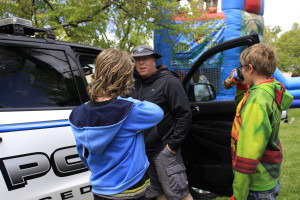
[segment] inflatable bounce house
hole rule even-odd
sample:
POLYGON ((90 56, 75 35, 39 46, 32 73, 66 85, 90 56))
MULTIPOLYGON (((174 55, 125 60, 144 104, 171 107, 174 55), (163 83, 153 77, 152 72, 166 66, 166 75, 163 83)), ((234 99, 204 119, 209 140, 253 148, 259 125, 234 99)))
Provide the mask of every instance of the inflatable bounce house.
MULTIPOLYGON (((264 11, 264 0, 222 0, 222 12, 217 12, 217 8, 207 8, 207 13, 195 20, 195 26, 201 26, 206 23, 209 23, 209 27, 214 30, 212 34, 209 34, 211 40, 205 40, 206 36, 200 36, 186 37, 180 34, 178 35, 171 34, 170 30, 165 29, 154 32, 154 47, 155 51, 164 56, 158 60, 158 64, 165 64, 170 70, 175 71, 182 77, 186 74, 191 67, 205 51, 217 44, 240 37, 252 34, 258 34, 261 42, 263 42, 263 33, 264 21, 263 17, 264 11), (213 18, 218 20, 209 20, 213 18)), ((228 90, 223 88, 222 83, 230 74, 233 69, 240 65, 239 56, 245 48, 235 48, 214 55, 209 61, 204 63, 200 68, 200 73, 206 76, 210 83, 214 85, 217 93, 217 100, 233 100, 235 92, 235 87, 228 90)), ((286 78, 277 68, 273 76, 285 85, 288 92, 294 96, 294 100, 291 107, 300 107, 300 77, 286 78)), ((181 23, 186 20, 190 20, 179 15, 173 18, 173 23, 181 23)))

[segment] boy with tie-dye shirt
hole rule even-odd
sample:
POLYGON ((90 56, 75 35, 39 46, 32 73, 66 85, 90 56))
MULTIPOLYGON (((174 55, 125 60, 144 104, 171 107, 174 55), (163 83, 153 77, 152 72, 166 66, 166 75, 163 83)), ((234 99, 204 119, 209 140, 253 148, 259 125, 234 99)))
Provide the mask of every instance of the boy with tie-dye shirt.
POLYGON ((278 195, 280 191, 279 177, 282 159, 283 156, 280 141, 278 136, 282 110, 288 109, 292 102, 293 98, 290 94, 285 91, 284 85, 279 82, 274 78, 270 78, 276 69, 276 57, 275 53, 271 47, 264 44, 256 44, 243 51, 240 57, 244 82, 237 84, 236 101, 237 106, 235 119, 233 123, 231 144, 232 154, 232 161, 234 172, 233 193, 232 200, 261 199, 275 199, 278 195))

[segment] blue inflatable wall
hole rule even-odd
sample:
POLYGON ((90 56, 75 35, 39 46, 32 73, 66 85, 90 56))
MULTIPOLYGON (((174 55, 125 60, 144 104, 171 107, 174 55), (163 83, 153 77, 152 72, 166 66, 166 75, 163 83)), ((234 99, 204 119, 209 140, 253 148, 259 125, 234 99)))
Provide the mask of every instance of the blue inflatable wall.
MULTIPOLYGON (((263 31, 264 23, 263 19, 264 9, 264 0, 222 0, 222 13, 209 13, 207 17, 219 17, 220 19, 210 24, 210 27, 215 29, 216 31, 212 33, 212 40, 206 42, 205 38, 209 36, 195 36, 187 38, 180 34, 175 36, 165 29, 154 33, 154 50, 164 56, 158 60, 158 64, 165 64, 170 70, 175 71, 182 77, 184 76, 193 64, 199 57, 204 52, 216 44, 233 39, 254 33, 258 34, 262 42, 263 40, 263 31), (165 41, 173 41, 170 43, 165 41)), ((204 63, 200 70, 215 87, 217 92, 217 100, 226 100, 234 98, 235 91, 235 87, 228 90, 222 87, 222 83, 230 74, 233 69, 240 65, 239 57, 244 48, 236 48, 216 55, 208 63, 204 63)), ((273 76, 284 84, 289 92, 293 95, 295 99, 291 107, 300 107, 300 77, 289 78, 285 78, 281 72, 277 69, 273 76)), ((200 26, 209 22, 198 20, 195 25, 200 26)), ((182 23, 180 17, 176 17, 173 22, 178 23, 182 23)))

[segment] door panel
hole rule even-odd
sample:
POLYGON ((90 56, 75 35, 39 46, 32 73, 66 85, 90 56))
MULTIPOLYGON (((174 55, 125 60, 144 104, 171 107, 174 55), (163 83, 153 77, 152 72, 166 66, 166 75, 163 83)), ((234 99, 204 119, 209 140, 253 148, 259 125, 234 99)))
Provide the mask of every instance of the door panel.
POLYGON ((234 105, 231 112, 226 114, 221 112, 212 111, 213 114, 201 113, 201 109, 193 114, 193 123, 190 130, 189 135, 182 147, 183 156, 187 169, 187 173, 190 186, 213 192, 221 195, 230 196, 232 192, 231 186, 232 184, 233 176, 231 164, 230 143, 232 122, 234 113, 234 105))
POLYGON ((224 195, 231 195, 231 187, 233 175, 232 173, 230 151, 230 134, 231 124, 227 122, 221 122, 221 121, 215 124, 211 123, 200 124, 193 124, 190 131, 189 136, 183 146, 183 157, 187 166, 187 172, 190 186, 206 190, 224 195))
POLYGON ((72 196, 74 200, 87 200, 92 199, 91 187, 89 181, 90 172, 88 170, 80 160, 76 149, 75 142, 68 120, 71 109, 53 110, 0 112, 0 138, 2 138, 2 142, 0 142, 0 189, 1 199, 13 200, 16 199, 29 200, 36 199, 67 199, 68 196, 72 196))

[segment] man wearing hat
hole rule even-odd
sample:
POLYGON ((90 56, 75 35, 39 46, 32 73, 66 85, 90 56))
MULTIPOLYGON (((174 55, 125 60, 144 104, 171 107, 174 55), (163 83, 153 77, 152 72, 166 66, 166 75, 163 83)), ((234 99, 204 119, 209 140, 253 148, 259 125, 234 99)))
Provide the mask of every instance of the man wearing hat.
POLYGON ((192 121, 192 116, 189 102, 181 82, 176 74, 168 70, 165 65, 156 66, 156 60, 162 56, 157 53, 149 46, 143 45, 134 48, 131 55, 135 60, 135 88, 130 96, 137 99, 149 101, 158 105, 163 109, 164 113, 163 120, 156 126, 144 132, 145 136, 146 150, 150 165, 148 169, 148 173, 150 177, 151 185, 150 189, 145 193, 148 198, 155 197, 160 200, 191 200, 193 199, 189 192, 186 170, 182 160, 180 147, 187 135, 192 121))

